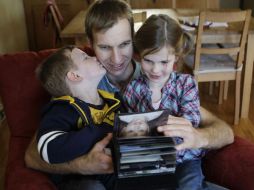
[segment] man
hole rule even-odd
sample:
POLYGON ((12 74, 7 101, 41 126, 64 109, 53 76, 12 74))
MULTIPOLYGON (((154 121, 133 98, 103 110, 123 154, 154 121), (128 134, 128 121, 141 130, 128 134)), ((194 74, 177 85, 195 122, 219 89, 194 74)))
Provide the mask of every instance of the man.
MULTIPOLYGON (((87 13, 85 23, 86 33, 91 46, 95 53, 97 58, 103 65, 107 71, 106 77, 103 78, 98 88, 110 91, 118 91, 124 89, 127 83, 134 77, 139 76, 139 67, 133 59, 133 47, 132 40, 134 32, 134 27, 132 13, 130 8, 124 1, 110 0, 105 1, 97 0, 90 8, 87 13)), ((177 136, 183 138, 184 142, 176 147, 179 150, 190 148, 219 148, 233 142, 233 133, 230 127, 224 122, 220 120, 201 107, 201 128, 193 128, 190 123, 183 119, 172 117, 171 122, 167 125, 159 127, 159 131, 170 137, 177 136)), ((65 174, 79 174, 83 175, 104 174, 112 173, 113 169, 111 156, 105 153, 104 149, 112 138, 112 135, 108 135, 94 146, 89 153, 64 164, 52 165, 47 164, 40 159, 36 146, 35 138, 33 139, 26 152, 25 159, 27 166, 31 168, 36 169, 50 173, 65 174)), ((86 189, 102 189, 104 188, 92 180, 85 183, 86 189)))

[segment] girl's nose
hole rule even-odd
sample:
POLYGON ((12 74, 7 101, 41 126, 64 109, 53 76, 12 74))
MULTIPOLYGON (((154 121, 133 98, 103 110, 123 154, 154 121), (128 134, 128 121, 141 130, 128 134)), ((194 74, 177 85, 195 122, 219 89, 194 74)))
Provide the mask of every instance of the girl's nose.
POLYGON ((158 73, 161 69, 159 64, 155 63, 154 62, 152 69, 153 74, 154 73, 158 73))

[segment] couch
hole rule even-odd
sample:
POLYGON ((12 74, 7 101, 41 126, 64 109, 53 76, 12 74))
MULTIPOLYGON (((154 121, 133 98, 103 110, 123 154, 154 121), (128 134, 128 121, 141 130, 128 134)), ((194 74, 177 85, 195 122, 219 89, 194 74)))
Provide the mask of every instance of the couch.
MULTIPOLYGON (((51 190, 56 189, 44 173, 26 168, 24 161, 24 153, 38 125, 41 107, 48 101, 50 97, 43 89, 35 77, 35 69, 40 62, 46 57, 56 50, 44 50, 39 52, 21 52, 13 54, 8 54, 0 56, 0 94, 4 106, 6 117, 10 131, 9 151, 5 179, 5 189, 8 190, 31 190, 35 189, 46 190, 51 190)), ((236 136, 234 143, 218 150, 212 151, 204 158, 203 167, 205 175, 209 181, 219 184, 233 190, 254 190, 254 144, 236 136)), ((85 48, 90 54, 92 52, 85 48)))

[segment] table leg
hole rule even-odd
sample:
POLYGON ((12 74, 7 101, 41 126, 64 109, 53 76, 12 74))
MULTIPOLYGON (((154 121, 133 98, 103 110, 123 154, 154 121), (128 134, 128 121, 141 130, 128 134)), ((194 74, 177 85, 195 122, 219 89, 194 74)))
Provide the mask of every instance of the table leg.
POLYGON ((252 78, 253 69, 254 55, 253 51, 254 49, 254 34, 249 34, 248 37, 246 53, 246 59, 244 75, 243 88, 242 100, 241 113, 241 118, 248 118, 249 109, 250 101, 251 90, 252 78))

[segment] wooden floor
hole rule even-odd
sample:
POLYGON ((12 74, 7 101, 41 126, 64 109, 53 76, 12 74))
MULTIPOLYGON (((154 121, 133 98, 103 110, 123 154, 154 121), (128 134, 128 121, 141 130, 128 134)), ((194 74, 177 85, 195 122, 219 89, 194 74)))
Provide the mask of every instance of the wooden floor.
MULTIPOLYGON (((252 90, 250 108, 249 119, 241 119, 240 124, 236 126, 232 125, 233 121, 234 109, 234 98, 232 94, 234 94, 234 88, 230 83, 229 95, 228 100, 224 101, 222 105, 218 105, 217 102, 217 91, 215 88, 215 95, 211 96, 208 95, 208 85, 206 84, 201 84, 200 87, 200 97, 202 106, 206 108, 222 119, 224 120, 231 125, 236 135, 240 136, 254 142, 254 83, 252 86, 252 90)), ((0 190, 3 190, 5 164, 7 157, 9 134, 9 132, 6 121, 5 121, 1 123, 0 128, 0 164, 0 190)))

